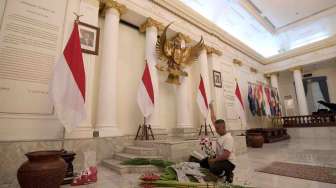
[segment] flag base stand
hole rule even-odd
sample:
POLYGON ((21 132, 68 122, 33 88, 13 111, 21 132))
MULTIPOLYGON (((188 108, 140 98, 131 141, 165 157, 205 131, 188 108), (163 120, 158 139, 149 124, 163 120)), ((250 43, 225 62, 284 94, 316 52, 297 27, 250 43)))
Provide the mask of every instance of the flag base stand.
POLYGON ((74 167, 73 169, 73 164, 72 164, 75 158, 76 153, 75 153, 72 151, 68 151, 64 149, 65 136, 66 132, 65 127, 63 130, 63 136, 61 150, 61 156, 66 163, 67 165, 67 167, 64 179, 63 180, 62 185, 69 184, 71 184, 72 183, 74 178, 75 178, 74 167))
POLYGON ((66 163, 67 163, 67 167, 66 174, 62 183, 62 185, 69 184, 71 184, 72 183, 74 178, 75 178, 75 175, 72 162, 74 161, 76 153, 75 153, 71 151, 61 150, 62 153, 61 156, 66 163))
POLYGON ((144 123, 139 125, 139 127, 136 135, 135 140, 150 140, 150 136, 152 139, 153 140, 155 140, 153 132, 150 124, 146 124, 146 118, 144 118, 144 123))
POLYGON ((208 126, 210 130, 210 131, 213 136, 215 136, 210 124, 207 124, 206 121, 205 119, 204 124, 201 124, 201 127, 199 131, 199 136, 201 136, 204 128, 204 135, 207 136, 208 136, 208 126))

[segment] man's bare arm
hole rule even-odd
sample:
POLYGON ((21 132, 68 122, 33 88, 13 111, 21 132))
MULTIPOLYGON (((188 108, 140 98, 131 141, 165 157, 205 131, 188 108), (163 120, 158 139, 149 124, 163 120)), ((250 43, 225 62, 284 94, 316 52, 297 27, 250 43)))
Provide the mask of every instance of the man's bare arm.
POLYGON ((212 120, 213 125, 215 125, 216 117, 213 106, 213 102, 212 101, 209 105, 211 117, 211 122, 212 120))
POLYGON ((208 160, 210 164, 211 163, 215 163, 213 162, 228 160, 231 153, 230 151, 226 150, 224 150, 223 154, 218 156, 215 157, 217 158, 210 159, 208 160))

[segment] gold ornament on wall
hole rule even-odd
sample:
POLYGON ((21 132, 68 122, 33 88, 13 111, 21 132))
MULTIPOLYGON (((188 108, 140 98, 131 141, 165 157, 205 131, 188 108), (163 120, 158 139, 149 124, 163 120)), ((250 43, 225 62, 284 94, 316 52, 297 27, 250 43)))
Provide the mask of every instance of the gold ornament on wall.
POLYGON ((202 36, 200 40, 196 45, 192 46, 188 46, 184 47, 183 42, 185 38, 183 34, 179 33, 171 39, 167 39, 166 33, 168 28, 172 23, 166 26, 162 34, 158 40, 156 44, 156 53, 158 57, 163 62, 159 62, 155 67, 159 70, 168 72, 168 77, 166 81, 168 83, 180 85, 180 76, 188 76, 187 72, 182 69, 191 64, 197 60, 200 52, 204 47, 204 41, 202 36))

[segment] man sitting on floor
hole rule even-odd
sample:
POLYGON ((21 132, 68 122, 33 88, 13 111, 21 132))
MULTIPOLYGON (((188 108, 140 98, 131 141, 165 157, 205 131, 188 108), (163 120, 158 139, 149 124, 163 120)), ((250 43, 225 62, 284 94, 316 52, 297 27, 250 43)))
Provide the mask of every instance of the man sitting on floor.
POLYGON ((207 158, 202 160, 200 164, 202 168, 207 168, 214 174, 218 176, 225 176, 227 182, 232 183, 233 179, 233 171, 235 167, 233 163, 234 157, 235 159, 234 152, 234 142, 233 138, 230 133, 229 134, 226 130, 225 121, 221 119, 216 120, 216 117, 213 109, 213 105, 211 104, 210 103, 211 119, 219 136, 217 139, 216 144, 216 157, 214 158, 207 158))

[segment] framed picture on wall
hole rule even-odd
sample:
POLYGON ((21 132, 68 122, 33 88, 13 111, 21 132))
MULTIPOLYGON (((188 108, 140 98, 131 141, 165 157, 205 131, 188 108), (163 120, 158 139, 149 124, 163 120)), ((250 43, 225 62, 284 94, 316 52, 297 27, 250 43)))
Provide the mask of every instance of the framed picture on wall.
POLYGON ((221 73, 219 71, 215 71, 214 69, 213 74, 213 78, 214 86, 220 88, 222 88, 222 84, 221 73))
POLYGON ((84 53, 92 54, 94 55, 98 55, 99 41, 99 37, 100 29, 97 27, 87 24, 88 23, 79 22, 78 27, 79 31, 80 41, 83 54, 84 53))

